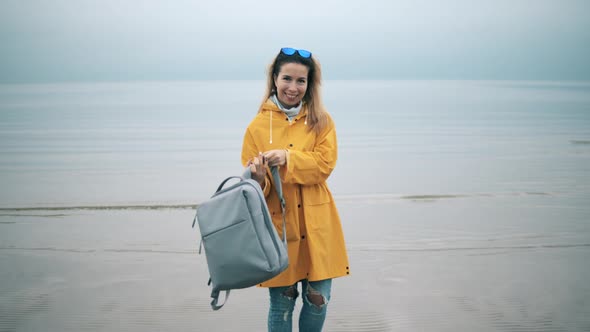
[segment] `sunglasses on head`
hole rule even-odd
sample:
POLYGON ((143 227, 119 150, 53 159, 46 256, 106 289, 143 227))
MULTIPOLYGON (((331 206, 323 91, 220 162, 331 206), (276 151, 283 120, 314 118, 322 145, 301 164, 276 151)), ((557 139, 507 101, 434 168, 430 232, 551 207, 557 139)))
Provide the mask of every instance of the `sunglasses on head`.
POLYGON ((288 56, 295 55, 293 54, 297 53, 303 58, 310 58, 311 56, 311 52, 306 50, 300 49, 300 50, 292 48, 284 47, 286 48, 281 48, 281 53, 282 53, 288 56))

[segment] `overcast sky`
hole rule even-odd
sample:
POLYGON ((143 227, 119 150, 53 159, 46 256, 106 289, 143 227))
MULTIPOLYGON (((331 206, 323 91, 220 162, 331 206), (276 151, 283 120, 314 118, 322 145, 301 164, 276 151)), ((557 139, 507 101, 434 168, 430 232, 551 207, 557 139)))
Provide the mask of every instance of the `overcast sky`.
POLYGON ((211 79, 264 79, 265 67, 283 45, 310 50, 322 62, 325 79, 459 79, 590 80, 590 1, 586 0, 336 0, 261 0, 255 1, 197 0, 0 0, 0 82, 103 81, 211 79))

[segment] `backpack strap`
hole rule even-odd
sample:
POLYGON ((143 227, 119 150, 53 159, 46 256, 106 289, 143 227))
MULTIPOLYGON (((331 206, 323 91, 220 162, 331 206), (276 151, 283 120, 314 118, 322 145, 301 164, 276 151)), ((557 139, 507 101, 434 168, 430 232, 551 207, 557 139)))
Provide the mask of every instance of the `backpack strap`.
POLYGON ((227 301, 228 298, 230 294, 230 290, 225 290, 225 297, 224 302, 220 305, 218 305, 218 301, 220 292, 219 290, 213 290, 211 294, 212 302, 210 303, 211 307, 214 311, 216 311, 223 307, 227 301))
MULTIPOLYGON (((277 193, 280 202, 282 213, 283 222, 283 226, 282 239, 285 246, 287 246, 286 235, 286 203, 283 195, 282 186, 281 180, 279 172, 279 166, 272 166, 270 168, 273 179, 274 180, 275 190, 277 193)), ((246 167, 244 172, 242 178, 248 179, 252 179, 251 174, 250 168, 246 167)))
POLYGON ((283 222, 283 230, 282 239, 285 246, 287 246, 286 235, 286 204, 285 200, 283 196, 281 178, 280 179, 279 168, 276 166, 271 167, 271 172, 274 180, 276 192, 277 192, 281 206, 283 222))

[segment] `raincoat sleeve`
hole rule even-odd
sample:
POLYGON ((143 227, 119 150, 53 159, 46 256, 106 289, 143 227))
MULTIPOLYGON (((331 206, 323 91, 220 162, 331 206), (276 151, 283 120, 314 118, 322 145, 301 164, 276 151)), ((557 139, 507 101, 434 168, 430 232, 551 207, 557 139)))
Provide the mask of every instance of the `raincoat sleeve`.
POLYGON ((288 159, 285 172, 283 175, 283 181, 286 183, 293 183, 305 185, 319 184, 325 182, 335 167, 337 159, 337 140, 335 128, 331 118, 327 127, 317 138, 315 146, 312 151, 308 151, 288 150, 288 159))
MULTIPOLYGON (((260 151, 257 147, 254 140, 249 128, 248 128, 245 133, 243 142, 241 158, 242 165, 245 167, 250 159, 258 155, 260 151)), ((266 198, 270 194, 270 175, 267 168, 264 184, 262 189, 266 198)))

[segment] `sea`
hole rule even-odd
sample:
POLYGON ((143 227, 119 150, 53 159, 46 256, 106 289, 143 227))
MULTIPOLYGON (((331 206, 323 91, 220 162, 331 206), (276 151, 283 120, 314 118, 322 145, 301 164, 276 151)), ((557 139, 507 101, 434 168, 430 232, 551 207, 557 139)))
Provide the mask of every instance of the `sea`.
MULTIPOLYGON (((526 81, 330 80, 322 83, 323 102, 335 122, 338 139, 338 163, 328 182, 342 220, 351 264, 351 276, 335 280, 326 331, 590 331, 590 81, 526 81)), ((198 230, 191 228, 195 207, 210 197, 223 179, 241 174, 240 153, 245 128, 257 113, 264 91, 264 81, 157 81, 149 82, 86 82, 0 85, 0 331, 187 331, 265 331, 268 294, 259 288, 237 291, 219 313, 209 309, 205 256, 197 254, 198 230)))

